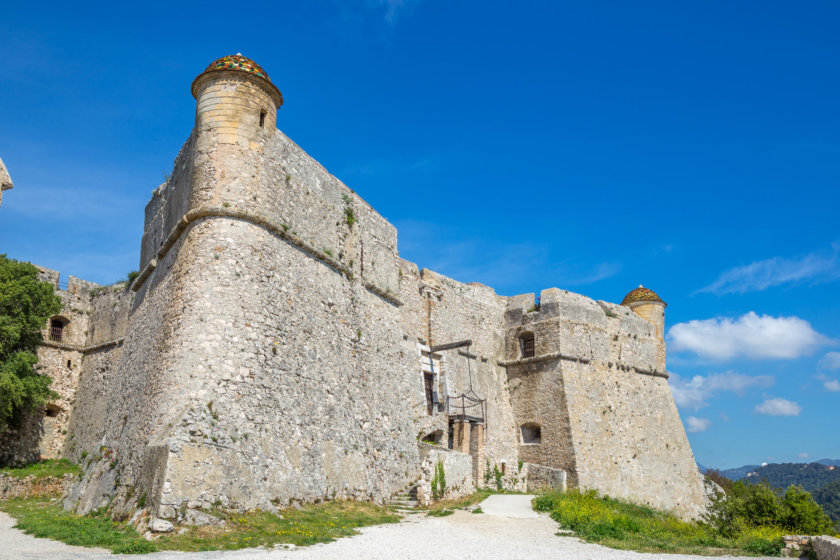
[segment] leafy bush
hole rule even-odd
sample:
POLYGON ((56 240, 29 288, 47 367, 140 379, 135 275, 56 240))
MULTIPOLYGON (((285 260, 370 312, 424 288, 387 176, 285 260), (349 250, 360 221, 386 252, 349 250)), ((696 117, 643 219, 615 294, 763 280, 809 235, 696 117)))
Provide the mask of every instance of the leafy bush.
MULTIPOLYGON (((742 517, 735 517, 736 521, 727 531, 721 531, 718 526, 707 523, 684 521, 670 514, 647 507, 599 496, 595 491, 572 491, 565 493, 552 493, 539 496, 534 500, 534 509, 547 512, 564 528, 572 530, 581 538, 616 548, 642 551, 715 555, 726 554, 779 555, 784 545, 782 536, 789 533, 776 525, 754 526, 745 524, 742 517)), ((750 506, 757 511, 763 511, 768 508, 766 492, 749 499, 750 506)))
POLYGON ((57 313, 61 308, 60 298, 54 294, 54 285, 38 280, 38 269, 33 265, 9 259, 4 255, 0 255, 0 431, 20 425, 26 413, 44 405, 56 395, 49 388, 51 380, 48 376, 38 374, 34 368, 37 361, 36 348, 41 339, 41 331, 49 317, 57 313))
POLYGON ((833 522, 811 496, 808 492, 797 486, 788 487, 784 492, 772 488, 766 483, 752 484, 741 481, 731 484, 727 496, 720 495, 715 498, 706 521, 725 537, 733 537, 750 528, 761 527, 771 527, 782 528, 790 534, 825 534, 833 531, 833 522))

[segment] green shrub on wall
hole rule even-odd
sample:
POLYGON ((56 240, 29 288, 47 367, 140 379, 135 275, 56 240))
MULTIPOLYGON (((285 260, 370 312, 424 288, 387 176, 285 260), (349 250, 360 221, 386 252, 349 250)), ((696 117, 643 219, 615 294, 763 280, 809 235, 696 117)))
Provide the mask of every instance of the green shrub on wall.
POLYGON ((26 413, 46 404, 55 394, 49 389, 51 378, 37 373, 34 367, 38 360, 36 353, 42 330, 51 316, 59 312, 61 308, 60 298, 54 294, 53 284, 39 281, 37 268, 29 263, 19 262, 0 254, 0 431, 18 426, 26 413))
POLYGON ((444 497, 446 488, 446 483, 444 466, 440 458, 434 468, 434 474, 431 485, 432 495, 434 500, 437 501, 444 497))

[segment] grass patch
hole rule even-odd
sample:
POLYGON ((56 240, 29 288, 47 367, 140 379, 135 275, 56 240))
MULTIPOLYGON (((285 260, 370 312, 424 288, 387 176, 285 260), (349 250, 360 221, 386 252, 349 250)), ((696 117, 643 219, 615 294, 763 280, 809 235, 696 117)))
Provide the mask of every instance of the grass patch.
POLYGON ((36 480, 48 477, 53 477, 60 478, 67 474, 80 475, 82 471, 77 465, 66 459, 49 459, 42 461, 33 463, 23 467, 15 468, 4 468, 0 469, 0 474, 5 474, 17 478, 24 478, 30 476, 35 476, 36 480))
POLYGON ((713 528, 700 522, 686 522, 672 515, 646 507, 598 496, 594 491, 584 492, 571 491, 566 493, 552 493, 541 495, 534 500, 534 510, 550 513, 552 518, 560 524, 562 528, 574 531, 577 536, 589 542, 594 542, 613 548, 646 552, 658 552, 709 555, 763 555, 778 556, 783 548, 782 536, 787 534, 783 529, 772 527, 757 527, 745 528, 733 537, 723 537, 713 528))
POLYGON ((49 538, 71 545, 108 548, 114 552, 131 553, 153 552, 157 550, 153 543, 147 541, 132 528, 123 526, 109 519, 101 513, 85 516, 81 516, 64 511, 57 503, 37 498, 11 499, 0 503, 0 509, 17 519, 17 527, 27 534, 42 538, 49 538))
POLYGON ((169 550, 192 551, 229 550, 286 543, 302 546, 333 541, 338 538, 356 534, 359 527, 398 522, 400 517, 385 508, 364 502, 330 502, 305 507, 301 510, 291 509, 281 512, 282 518, 266 512, 229 513, 214 510, 214 514, 225 519, 228 524, 224 527, 189 527, 185 534, 167 533, 152 541, 147 541, 130 526, 111 520, 103 511, 83 516, 63 511, 57 503, 42 499, 30 498, 0 502, 0 509, 16 518, 18 528, 36 537, 49 538, 73 545, 108 548, 116 553, 142 553, 169 550))
POLYGON ((422 509, 430 515, 435 515, 431 512, 445 510, 464 509, 485 500, 488 496, 499 493, 498 491, 489 489, 480 489, 473 493, 459 498, 439 501, 422 509))
POLYGON ((434 509, 436 510, 431 510, 427 512, 427 516, 438 517, 443 517, 448 516, 454 514, 454 510, 448 509, 434 509))

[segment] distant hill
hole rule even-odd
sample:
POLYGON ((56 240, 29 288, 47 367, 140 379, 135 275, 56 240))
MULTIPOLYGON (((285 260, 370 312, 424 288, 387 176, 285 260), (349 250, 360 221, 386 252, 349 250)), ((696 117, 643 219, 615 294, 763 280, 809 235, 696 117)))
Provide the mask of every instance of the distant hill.
POLYGON ((758 465, 749 465, 737 468, 720 471, 722 475, 732 480, 744 480, 754 483, 767 482, 770 486, 782 489, 792 485, 800 486, 810 493, 815 500, 840 527, 840 460, 823 459, 812 463, 789 463, 758 465))
POLYGON ((747 465, 741 467, 729 469, 724 470, 720 471, 724 476, 732 480, 738 480, 742 479, 746 477, 748 473, 753 472, 760 468, 760 465, 747 465))
POLYGON ((832 482, 840 481, 840 467, 818 463, 773 463, 754 469, 744 477, 751 482, 765 481, 771 486, 779 488, 785 488, 791 485, 798 485, 811 492, 832 482))

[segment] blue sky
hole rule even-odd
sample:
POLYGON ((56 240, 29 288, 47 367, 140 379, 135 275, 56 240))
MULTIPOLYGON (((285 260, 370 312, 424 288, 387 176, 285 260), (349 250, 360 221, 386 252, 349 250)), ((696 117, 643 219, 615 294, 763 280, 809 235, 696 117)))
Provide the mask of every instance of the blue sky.
POLYGON ((713 466, 840 457, 840 228, 838 222, 840 167, 840 45, 836 33, 840 4, 771 2, 448 2, 429 0, 275 2, 265 6, 222 3, 113 4, 17 3, 0 17, 0 153, 16 183, 0 210, 0 252, 102 283, 114 282, 138 267, 144 205, 190 132, 195 112, 188 85, 213 59, 240 51, 260 63, 285 95, 277 126, 398 226, 401 256, 465 282, 480 281, 508 296, 556 286, 614 302, 639 283, 657 290, 668 303, 670 381, 698 461, 713 466))

